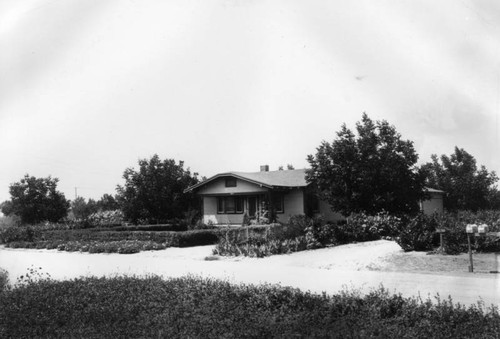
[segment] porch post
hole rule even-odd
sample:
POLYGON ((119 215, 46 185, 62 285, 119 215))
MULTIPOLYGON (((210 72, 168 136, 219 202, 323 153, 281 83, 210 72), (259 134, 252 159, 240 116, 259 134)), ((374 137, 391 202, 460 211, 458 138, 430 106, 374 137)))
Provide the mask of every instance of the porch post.
POLYGON ((269 222, 272 223, 276 221, 275 218, 275 211, 274 207, 272 203, 272 193, 271 189, 269 189, 267 194, 268 206, 268 214, 269 222))

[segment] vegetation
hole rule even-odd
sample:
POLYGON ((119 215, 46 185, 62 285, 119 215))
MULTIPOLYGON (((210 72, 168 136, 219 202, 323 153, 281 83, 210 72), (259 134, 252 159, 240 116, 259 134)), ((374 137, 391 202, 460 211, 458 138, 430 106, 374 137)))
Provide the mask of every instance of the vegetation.
POLYGON ((259 286, 234 285, 224 281, 188 277, 164 280, 158 277, 139 278, 131 277, 97 278, 84 278, 58 282, 47 279, 37 280, 30 277, 13 288, 0 293, 0 338, 57 337, 113 338, 118 337, 136 338, 141 337, 193 338, 304 337, 320 337, 343 338, 347 337, 408 338, 495 338, 500 332, 500 316, 496 307, 486 308, 481 304, 466 307, 437 297, 435 301, 392 295, 382 288, 363 296, 356 292, 345 291, 337 295, 315 294, 294 289, 270 285, 259 286))
POLYGON ((449 156, 441 155, 440 160, 436 155, 432 155, 432 162, 425 164, 422 169, 426 172, 428 186, 446 191, 446 196, 444 200, 444 206, 448 211, 469 210, 476 211, 482 209, 495 208, 500 208, 495 199, 498 197, 498 192, 493 185, 499 180, 494 171, 489 173, 483 165, 478 170, 475 158, 463 149, 455 147, 454 153, 449 156))
MULTIPOLYGON (((394 216, 386 212, 382 212, 372 216, 363 213, 350 215, 346 220, 335 223, 326 223, 319 219, 313 219, 302 215, 292 217, 288 225, 273 224, 256 228, 244 228, 228 230, 223 236, 219 236, 219 240, 214 250, 214 254, 233 256, 242 256, 262 257, 271 255, 288 253, 335 245, 384 239, 394 240, 406 251, 432 251, 440 247, 438 229, 446 229, 444 248, 440 249, 447 254, 465 253, 468 249, 465 228, 467 224, 476 223, 489 225, 492 232, 500 232, 500 211, 482 211, 475 214, 467 210, 453 213, 436 214, 429 216, 422 213, 415 215, 404 215, 394 216)), ((472 243, 474 251, 483 252, 500 252, 500 238, 491 235, 482 237, 474 237, 472 243)))
POLYGON ((97 248, 105 248, 101 252, 131 253, 118 250, 119 246, 135 247, 137 251, 146 250, 156 250, 163 249, 167 247, 188 247, 215 244, 224 231, 223 229, 211 229, 193 230, 180 232, 168 231, 149 231, 143 230, 137 231, 122 229, 118 231, 97 229, 45 229, 45 225, 38 226, 16 227, 8 228, 0 231, 0 243, 4 243, 7 247, 24 248, 40 248, 79 251, 92 251, 89 246, 97 248), (153 247, 152 243, 159 245, 153 247))
POLYGON ((353 213, 366 213, 372 215, 385 210, 390 213, 414 213, 419 210, 418 203, 424 196, 424 173, 416 167, 418 156, 411 141, 402 139, 400 134, 385 120, 374 122, 364 113, 362 119, 356 126, 358 137, 344 124, 337 134, 337 138, 331 143, 325 141, 318 147, 315 155, 309 155, 308 159, 311 169, 307 170, 306 180, 317 189, 320 198, 330 203, 332 209, 347 216, 353 213))
POLYGON ((150 160, 144 159, 139 160, 139 171, 128 167, 124 172, 125 185, 117 187, 118 195, 118 200, 126 219, 136 224, 147 224, 164 223, 168 220, 175 218, 181 218, 188 214, 194 219, 195 214, 192 210, 199 211, 199 198, 192 193, 184 193, 185 189, 198 182, 197 173, 191 174, 189 168, 184 170, 184 164, 181 160, 178 164, 172 159, 162 160, 155 154, 150 160))
POLYGON ((142 251, 162 250, 168 247, 169 243, 159 243, 152 241, 126 240, 114 241, 108 241, 104 242, 100 241, 68 241, 49 240, 45 241, 30 242, 20 241, 10 242, 7 246, 11 248, 25 248, 48 249, 56 249, 60 251, 76 252, 103 253, 112 253, 127 254, 138 253, 142 251))
POLYGON ((37 178, 26 174, 20 181, 10 185, 9 190, 11 196, 11 200, 3 202, 0 207, 3 214, 7 216, 15 215, 20 217, 22 223, 27 224, 33 224, 45 221, 57 222, 66 216, 68 212, 69 204, 63 193, 57 191, 57 187, 58 179, 49 177, 45 178, 37 178))
POLYGON ((92 214, 98 211, 97 203, 93 199, 89 199, 87 202, 84 197, 78 197, 74 199, 76 200, 71 201, 71 211, 75 219, 80 220, 86 220, 92 214))
MULTIPOLYGON (((429 216, 423 214, 411 219, 402 229, 396 240, 401 247, 406 251, 431 251, 439 246, 439 236, 435 233, 436 229, 445 229, 444 242, 444 246, 441 250, 448 254, 454 254, 463 253, 468 250, 467 237, 465 230, 467 224, 487 224, 490 228, 490 232, 500 232, 500 211, 481 211, 474 213, 467 211, 458 211, 456 212, 446 212, 442 215, 436 214, 429 216)), ((500 238, 493 236, 478 237, 474 236, 472 240, 473 251, 482 252, 500 252, 500 238)))
POLYGON ((5 270, 1 268, 0 269, 0 293, 9 287, 9 279, 8 272, 5 270))

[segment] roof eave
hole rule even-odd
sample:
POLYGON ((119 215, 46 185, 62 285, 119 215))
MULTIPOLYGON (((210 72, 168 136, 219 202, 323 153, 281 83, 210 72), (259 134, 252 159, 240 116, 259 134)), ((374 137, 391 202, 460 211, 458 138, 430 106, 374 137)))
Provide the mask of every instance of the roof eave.
POLYGON ((184 192, 185 193, 191 192, 200 187, 212 181, 221 177, 224 177, 231 176, 236 178, 242 180, 258 185, 262 187, 273 188, 273 186, 265 183, 250 179, 230 172, 226 173, 220 173, 211 177, 204 181, 194 185, 185 189, 184 192))

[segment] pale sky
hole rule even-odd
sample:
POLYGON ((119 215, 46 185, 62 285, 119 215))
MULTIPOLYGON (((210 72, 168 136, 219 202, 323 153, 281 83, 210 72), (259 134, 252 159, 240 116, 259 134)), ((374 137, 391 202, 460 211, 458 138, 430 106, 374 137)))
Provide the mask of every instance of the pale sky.
POLYGON ((365 111, 373 120, 387 119, 407 139, 413 140, 422 164, 430 160, 430 154, 451 154, 456 146, 465 149, 490 170, 500 171, 499 145, 500 83, 500 2, 463 0, 269 1, 212 1, 0 0, 0 202, 9 199, 8 186, 28 173, 38 177, 50 176, 60 178, 59 189, 71 200, 77 187, 79 196, 97 199, 105 193, 115 194, 116 184, 123 184, 122 173, 128 167, 137 167, 137 160, 157 153, 162 159, 175 158, 205 177, 226 171, 258 171, 261 164, 269 164, 272 171, 289 163, 300 169, 307 166, 306 156, 314 152, 322 140, 332 141, 344 121, 351 129, 365 111))

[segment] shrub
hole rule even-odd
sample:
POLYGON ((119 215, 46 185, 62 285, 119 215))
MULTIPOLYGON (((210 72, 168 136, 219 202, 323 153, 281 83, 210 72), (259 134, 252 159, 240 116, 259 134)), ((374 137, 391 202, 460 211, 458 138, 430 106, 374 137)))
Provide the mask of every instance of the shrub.
POLYGON ((360 242, 384 239, 394 239, 404 227, 407 222, 408 217, 404 215, 400 216, 391 215, 386 212, 381 212, 374 216, 370 216, 363 213, 355 214, 351 215, 347 220, 338 222, 336 227, 334 227, 334 236, 337 241, 342 244, 356 242, 360 242))
POLYGON ((170 224, 148 225, 141 225, 121 226, 109 228, 101 228, 98 230, 123 231, 160 231, 181 232, 188 230, 187 224, 176 223, 178 224, 170 224))
POLYGON ((89 224, 93 227, 110 227, 118 225, 122 225, 124 221, 124 216, 122 210, 111 210, 107 211, 99 211, 92 214, 87 219, 89 224))
MULTIPOLYGON (((404 250, 409 250, 426 251, 431 250, 439 245, 438 239, 438 235, 433 233, 437 228, 446 230, 444 237, 444 252, 448 254, 457 254, 467 252, 468 248, 467 234, 465 232, 466 225, 471 223, 480 224, 485 223, 489 226, 491 231, 498 232, 500 220, 500 212, 496 211, 481 211, 474 213, 467 211, 459 211, 457 212, 447 212, 430 216, 420 216, 410 222, 407 226, 402 229, 398 242, 404 250)), ((474 236, 472 239, 472 246, 475 251, 486 252, 495 252, 500 251, 500 240, 496 236, 478 237, 474 236)))
POLYGON ((203 230, 195 230, 183 232, 176 233, 178 241, 177 246, 180 247, 187 247, 209 245, 216 244, 222 231, 217 229, 207 229, 203 230))
POLYGON ((7 289, 8 287, 9 282, 8 273, 7 271, 1 268, 0 269, 0 293, 7 289))
POLYGON ((497 308, 484 309, 481 305, 467 307, 456 305, 450 300, 437 299, 437 303, 390 294, 382 288, 363 296, 356 292, 344 291, 336 295, 314 294, 291 288, 268 285, 259 286, 243 285, 234 285, 226 281, 188 277, 163 280, 158 277, 139 278, 133 277, 115 277, 111 278, 81 278, 69 281, 59 281, 42 280, 21 285, 0 294, 0 337, 9 338, 51 337, 120 338, 158 337, 173 338, 249 338, 275 338, 314 337, 361 338, 365 337, 388 338, 496 338, 500 332, 500 316, 497 308))
POLYGON ((10 215, 8 216, 1 216, 0 219, 0 230, 3 229, 11 227, 17 227, 21 225, 21 218, 15 215, 10 215))
POLYGON ((15 226, 11 227, 0 230, 0 243, 7 243, 17 241, 32 242, 36 240, 40 236, 41 232, 39 228, 28 226, 15 226))
POLYGON ((404 251, 427 251, 431 250, 439 244, 439 236, 435 232, 439 225, 436 215, 428 216, 422 213, 421 213, 409 221, 409 222, 401 231, 399 235, 396 239, 396 241, 404 251))
POLYGON ((305 235, 306 227, 309 222, 304 216, 291 217, 292 223, 291 227, 279 224, 259 225, 251 226, 234 229, 228 229, 220 236, 213 253, 217 255, 238 256, 240 255, 254 257, 263 257, 271 255, 289 253, 307 249, 307 240, 305 235))

